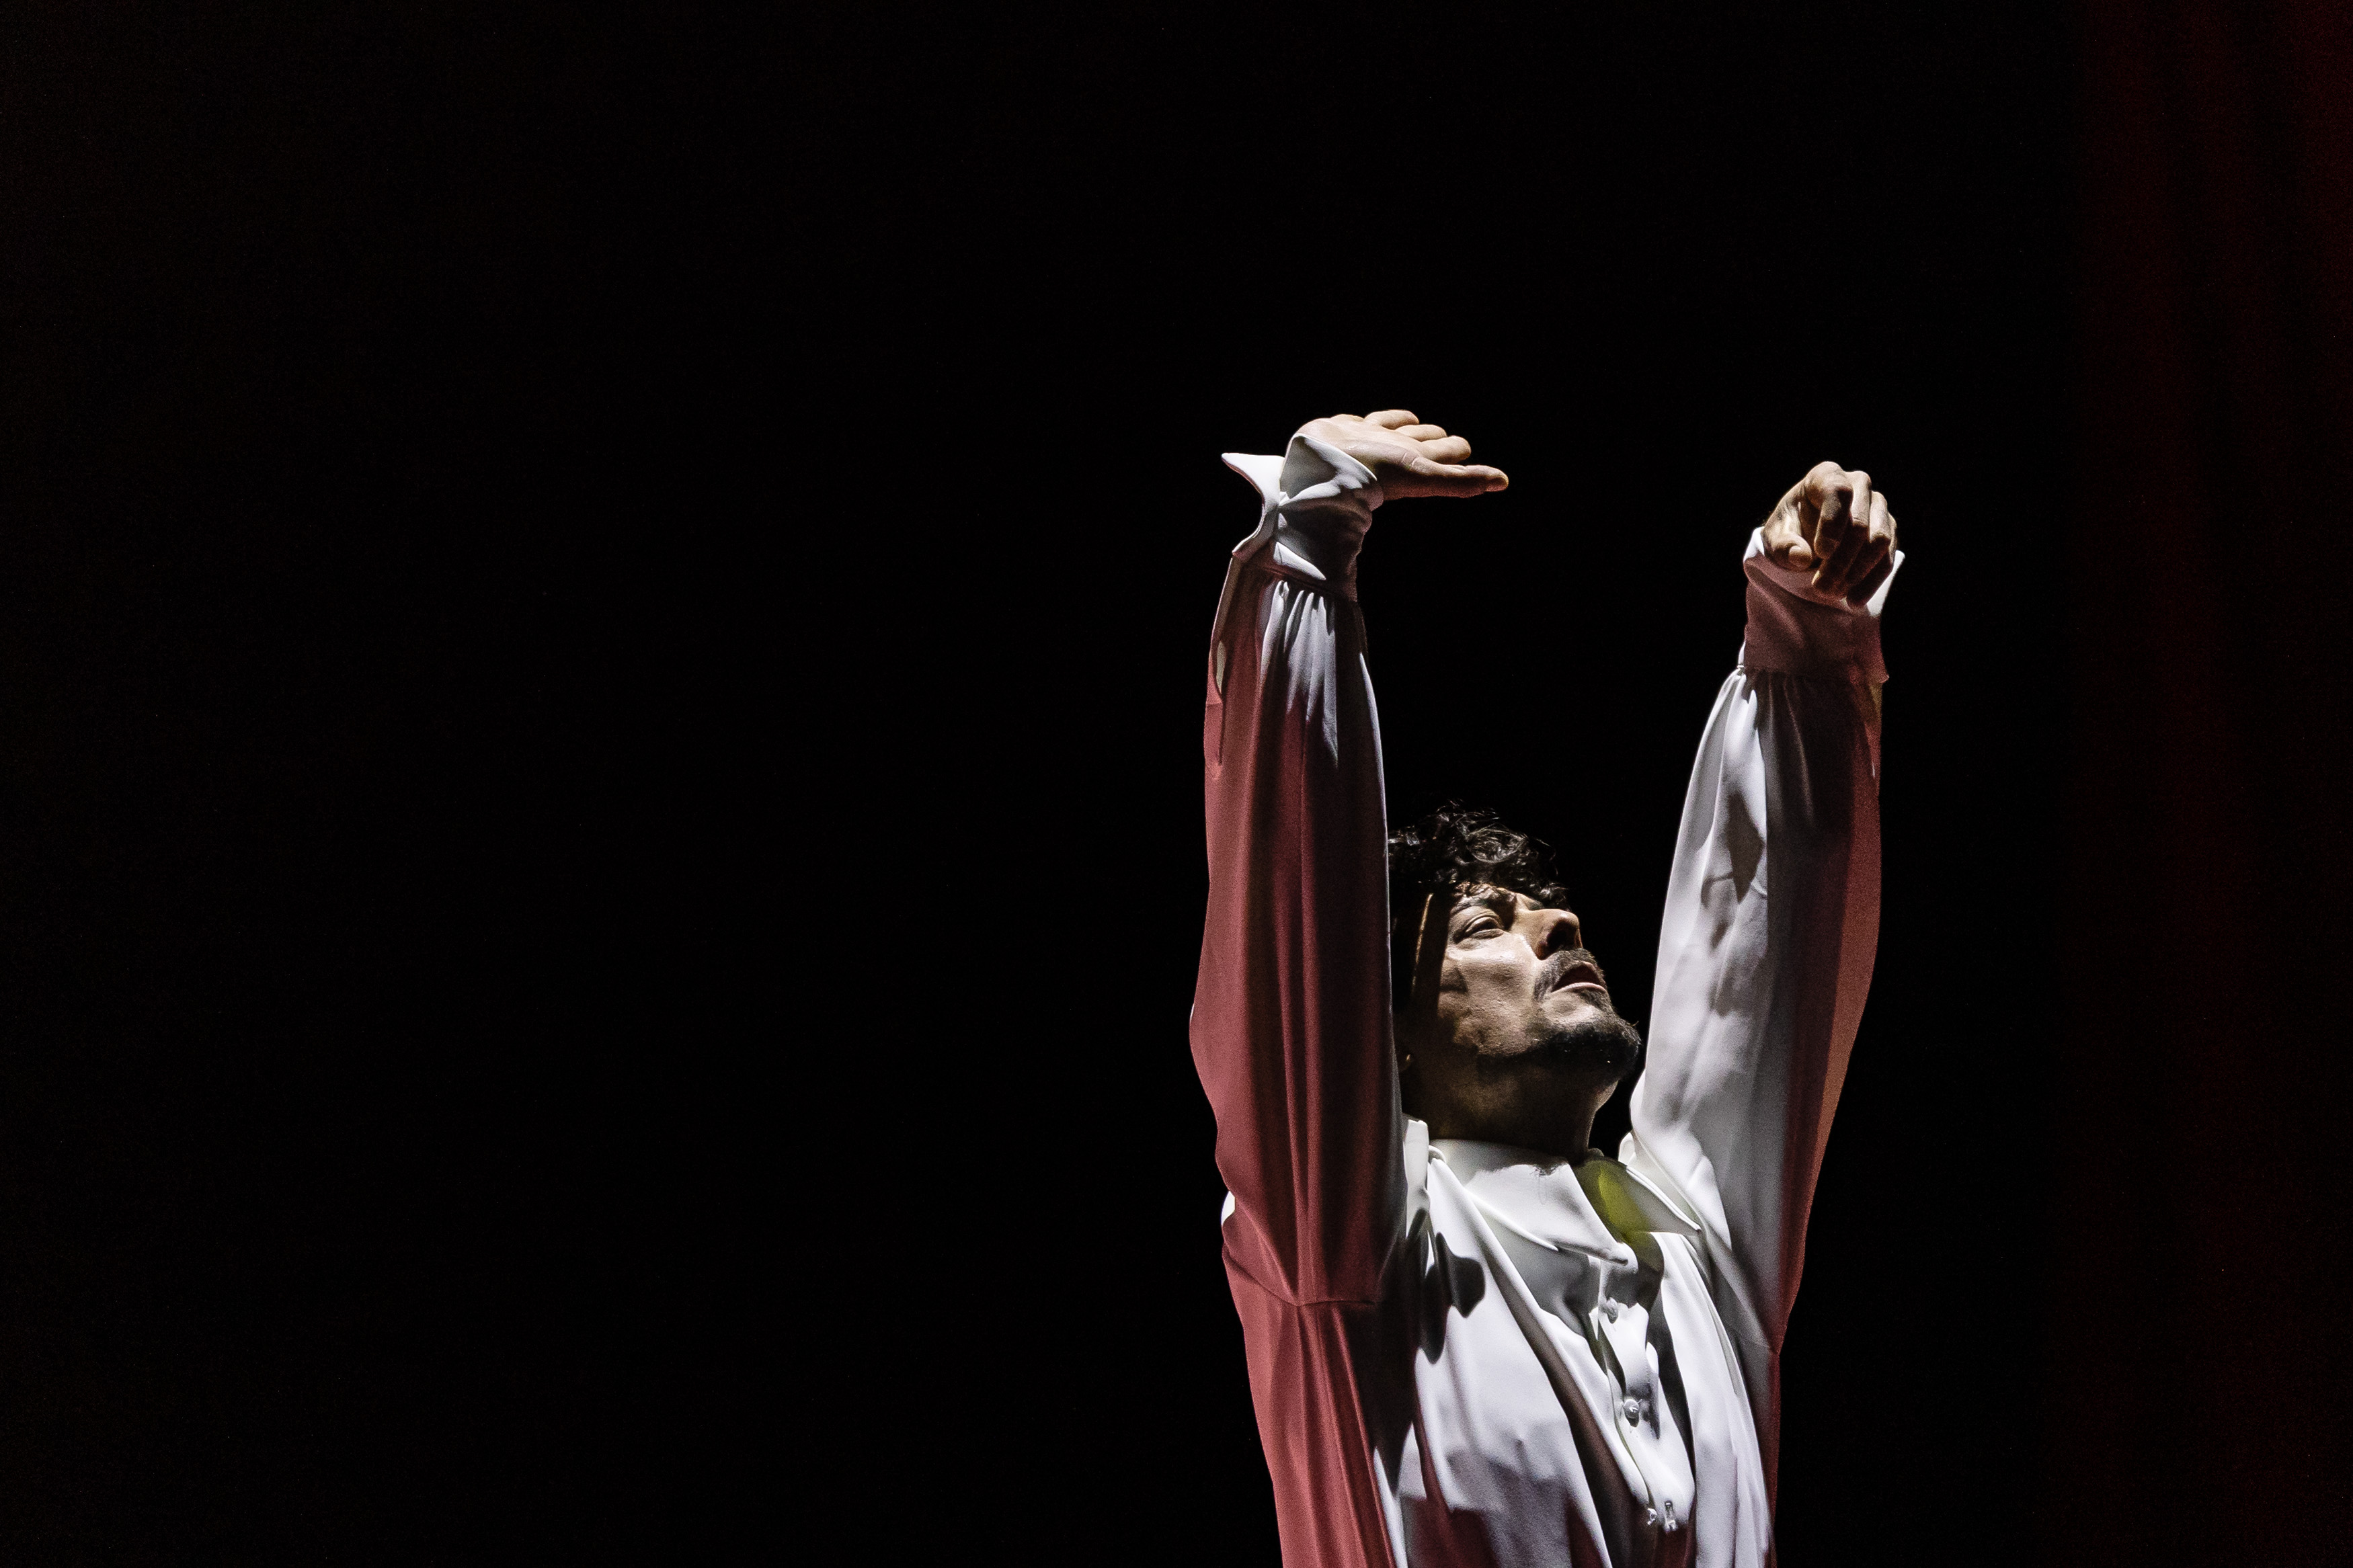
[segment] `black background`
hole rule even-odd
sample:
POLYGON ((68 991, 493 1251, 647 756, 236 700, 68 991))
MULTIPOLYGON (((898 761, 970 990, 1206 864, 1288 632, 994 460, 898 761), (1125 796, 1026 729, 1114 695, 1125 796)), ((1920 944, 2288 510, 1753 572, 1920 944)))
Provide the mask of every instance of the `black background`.
MULTIPOLYGON (((1228 548, 1252 525, 1253 496, 1216 454, 1274 450, 1313 414, 1403 405, 1464 433, 1514 480, 1508 496, 1383 510, 1361 568, 1394 819, 1455 795, 1493 805, 1556 846, 1590 941, 1633 1015, 1644 1014, 1668 856, 1700 727, 1740 644, 1745 537, 1785 487, 1822 458, 1869 468, 1892 497, 1911 556, 1888 611, 1887 905, 1877 979, 1818 1199, 1805 1291, 1788 1347, 1781 1538, 1789 1561, 1965 1561, 2019 1552, 2031 1528, 2042 1318, 2024 1310, 2050 1238, 2033 1171, 2049 1131, 2038 1077, 2052 1026, 2046 876, 2056 832, 2071 164, 2064 18, 1998 5, 1937 20, 1838 5, 1584 10, 1087 11, 867 41, 937 72, 935 89, 840 93, 828 153, 871 176, 852 252, 882 310, 861 321, 845 367, 899 439, 869 499, 890 566, 935 588, 922 618, 860 620, 847 643, 902 674, 860 731, 901 759, 875 775, 981 905, 944 954, 980 1011, 931 1007, 949 1107, 931 1134, 980 1181, 941 1294, 917 1312, 926 1400, 870 1405, 874 1446, 953 1410, 953 1465, 849 1463, 849 1493, 945 1531, 1010 1529, 1048 1559, 1275 1562, 1271 1505, 1218 1250, 1211 1122, 1185 1047, 1203 888, 1198 752, 1202 649, 1228 548), (906 150, 887 170, 846 162, 877 144, 906 150)), ((828 1367, 851 1405, 872 1398, 870 1368, 828 1367)), ((920 1177, 926 1223, 963 1206, 920 1177)))
POLYGON ((840 1554, 1273 1562, 1272 1517, 1217 1247, 1209 1123, 1184 1046, 1202 892, 1197 753, 1201 652, 1225 554, 1253 512, 1220 449, 1271 451, 1311 415, 1401 404, 1470 436, 1512 492, 1382 512, 1363 570, 1396 816, 1461 795, 1556 843, 1594 945, 1638 1016, 1684 772, 1739 633, 1741 541, 1784 486, 1821 458, 1868 468, 1894 500, 1910 554, 1887 620, 1886 900, 1878 975, 1823 1176, 1787 1362, 1780 1535, 1788 1561, 2237 1561, 2250 1542, 2306 1561, 2344 1518, 2345 1361, 2334 1326, 2339 927, 2307 915, 2343 878, 2331 556, 2347 411, 2346 204, 2312 7, 2274 0, 2224 23, 2151 0, 2062 7, 1061 7, 638 16, 534 5, 17 9, 0 41, 0 1563, 736 1561, 834 1536, 840 1554), (2281 500, 2253 570, 2215 573, 2251 471, 2281 500), (2227 1273, 2255 1233, 2295 1266, 2227 1273), (2225 978, 2177 991, 2183 950, 2225 978))
POLYGON ((590 25, 565 7, 102 7, 15 11, 0 28, 5 102, 5 417, 0 428, 0 1561, 28 1563, 526 1562, 659 1555, 711 1562, 706 1500, 749 1485, 750 1363, 708 1348, 754 1313, 741 1190, 767 1148, 744 1124, 773 1055, 745 823, 733 814, 757 783, 744 672, 767 627, 737 594, 750 544, 733 454, 762 423, 744 345, 759 323, 744 178, 762 111, 724 62, 774 47, 694 17, 590 25))

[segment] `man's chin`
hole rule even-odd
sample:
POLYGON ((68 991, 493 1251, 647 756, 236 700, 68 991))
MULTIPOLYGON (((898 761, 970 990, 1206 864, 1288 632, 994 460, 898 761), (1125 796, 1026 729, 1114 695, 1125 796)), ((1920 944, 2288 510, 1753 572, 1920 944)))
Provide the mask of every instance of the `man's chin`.
POLYGON ((1639 1059, 1641 1039, 1633 1026, 1604 1007, 1591 1007, 1560 1020, 1541 1044, 1545 1055, 1561 1065, 1600 1075, 1612 1074, 1620 1077, 1632 1069, 1639 1059))
POLYGON ((1606 990, 1575 985, 1554 991, 1543 997, 1540 1005, 1546 1016, 1567 1025, 1574 1025, 1598 1015, 1615 1016, 1614 1005, 1606 990))

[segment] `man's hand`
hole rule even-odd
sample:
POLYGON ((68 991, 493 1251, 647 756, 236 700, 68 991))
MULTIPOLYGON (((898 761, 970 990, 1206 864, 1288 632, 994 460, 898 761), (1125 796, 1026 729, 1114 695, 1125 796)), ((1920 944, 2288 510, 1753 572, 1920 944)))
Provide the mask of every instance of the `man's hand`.
POLYGON ((1828 461, 1818 465, 1781 499, 1764 526, 1763 540, 1768 558, 1778 565, 1798 571, 1812 570, 1812 586, 1859 606, 1866 603, 1892 570, 1897 527, 1883 494, 1876 491, 1867 472, 1845 470, 1828 461))
POLYGON ((1372 470, 1388 500, 1427 496, 1473 496, 1507 488, 1508 477, 1497 468, 1463 463, 1472 450, 1468 441, 1436 426, 1419 423, 1412 412, 1392 409, 1366 416, 1340 415, 1308 422, 1299 432, 1340 448, 1372 470))

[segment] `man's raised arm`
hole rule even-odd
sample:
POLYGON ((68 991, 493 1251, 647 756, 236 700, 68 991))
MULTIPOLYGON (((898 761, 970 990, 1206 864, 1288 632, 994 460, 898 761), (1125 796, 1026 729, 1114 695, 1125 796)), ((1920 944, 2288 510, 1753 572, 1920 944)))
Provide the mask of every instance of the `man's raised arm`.
POLYGON ((1778 1443, 1778 1358, 1799 1281, 1810 1201, 1872 974, 1879 917, 1880 864, 1877 778, 1881 608, 1896 565, 1894 521, 1867 475, 1821 464, 1788 493, 1748 545, 1748 623, 1741 664, 1718 692, 1688 790, 1663 917, 1647 1063, 1634 1093, 1624 1161, 1689 1204, 1704 1234, 1720 1313, 1735 1337, 1769 1477, 1778 1443))
POLYGON ((1227 457, 1261 493, 1261 524, 1233 552, 1208 650, 1203 742, 1210 888, 1191 1032, 1196 1065, 1218 1118, 1218 1164, 1233 1198, 1223 1227, 1229 1261, 1260 1289, 1290 1304, 1371 1300, 1401 1213, 1400 1121, 1390 1042, 1385 824, 1379 741, 1355 586, 1355 562, 1376 506, 1416 495, 1474 495, 1506 484, 1499 470, 1463 466, 1469 445, 1403 411, 1313 421, 1293 437, 1283 457, 1227 457))

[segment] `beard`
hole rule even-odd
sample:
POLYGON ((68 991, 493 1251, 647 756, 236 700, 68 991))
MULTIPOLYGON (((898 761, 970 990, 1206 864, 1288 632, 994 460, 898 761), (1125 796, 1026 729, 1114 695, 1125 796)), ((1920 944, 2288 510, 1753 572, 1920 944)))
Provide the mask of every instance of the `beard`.
MULTIPOLYGON (((1643 1044, 1637 1026, 1619 1015, 1604 983, 1603 991, 1582 993, 1589 1006, 1568 1019, 1546 1018, 1546 1024, 1533 1042, 1535 1056, 1556 1068, 1619 1080, 1635 1068, 1643 1044)), ((1553 954, 1545 961, 1542 990, 1548 994, 1562 972, 1575 965, 1590 965, 1597 975, 1600 968, 1589 952, 1581 948, 1553 954)))
POLYGON ((1556 1068, 1618 1080, 1633 1070, 1639 1059, 1643 1040, 1634 1025, 1620 1016, 1606 1001, 1596 999, 1594 1009, 1571 1020, 1554 1021, 1535 1041, 1535 1055, 1556 1068))

